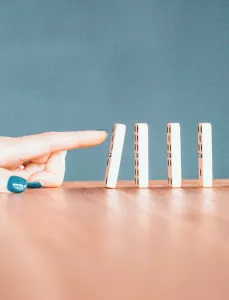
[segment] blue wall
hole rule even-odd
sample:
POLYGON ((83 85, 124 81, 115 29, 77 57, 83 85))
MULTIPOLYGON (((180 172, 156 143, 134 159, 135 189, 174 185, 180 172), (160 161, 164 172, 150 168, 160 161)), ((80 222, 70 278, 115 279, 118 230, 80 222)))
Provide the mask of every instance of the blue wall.
MULTIPOLYGON (((182 127, 183 174, 185 178, 197 178, 197 122, 211 122, 213 126, 214 168, 215 177, 229 177, 229 4, 228 0, 114 0, 38 0, 0 0, 0 98, 1 104, 0 135, 16 136, 54 130, 58 131, 83 129, 112 128, 114 122, 124 122, 127 126, 127 134, 120 174, 121 179, 133 179, 133 130, 135 122, 148 122, 150 131, 150 177, 154 179, 167 178, 166 159, 166 123, 171 122, 180 122, 182 127)), ((72 151, 68 155, 66 180, 103 180, 109 143, 109 139, 106 143, 96 148, 72 151)))

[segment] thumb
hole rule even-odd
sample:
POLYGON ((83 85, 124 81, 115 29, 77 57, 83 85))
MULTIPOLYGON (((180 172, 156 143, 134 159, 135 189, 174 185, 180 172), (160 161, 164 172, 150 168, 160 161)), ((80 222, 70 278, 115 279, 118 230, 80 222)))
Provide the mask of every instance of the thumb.
POLYGON ((9 192, 18 193, 24 192, 27 188, 27 183, 26 179, 23 178, 15 175, 13 172, 5 169, 0 168, 0 193, 11 193, 9 192))

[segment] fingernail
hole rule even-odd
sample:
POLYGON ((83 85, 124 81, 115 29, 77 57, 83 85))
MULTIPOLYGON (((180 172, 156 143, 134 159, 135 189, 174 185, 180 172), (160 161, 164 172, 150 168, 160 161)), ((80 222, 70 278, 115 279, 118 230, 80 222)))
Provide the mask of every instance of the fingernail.
POLYGON ((25 191, 27 187, 27 182, 24 178, 16 176, 11 176, 8 181, 7 187, 9 191, 10 191, 14 193, 21 193, 25 191))
POLYGON ((98 131, 106 131, 104 132, 109 133, 109 130, 105 129, 98 129, 98 131))
POLYGON ((42 186, 43 185, 39 182, 28 182, 27 187, 30 188, 41 188, 42 186))

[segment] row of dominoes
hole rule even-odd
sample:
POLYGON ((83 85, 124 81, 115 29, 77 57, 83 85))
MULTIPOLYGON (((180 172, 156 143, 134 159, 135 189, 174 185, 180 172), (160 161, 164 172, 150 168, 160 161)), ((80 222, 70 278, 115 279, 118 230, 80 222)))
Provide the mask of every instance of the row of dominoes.
MULTIPOLYGON (((213 182, 212 151, 212 128, 210 123, 200 123, 198 126, 198 154, 199 176, 199 184, 203 187, 211 187, 213 182)), ((172 187, 181 187, 182 183, 181 151, 181 142, 180 123, 169 123, 167 127, 167 143, 168 165, 168 184, 172 187)), ((145 123, 136 123, 134 137, 135 145, 135 183, 138 188, 147 188, 149 181, 148 136, 148 125, 145 123)), ((117 183, 123 148, 126 131, 126 126, 123 124, 114 124, 108 157, 105 179, 106 188, 115 188, 117 183)))

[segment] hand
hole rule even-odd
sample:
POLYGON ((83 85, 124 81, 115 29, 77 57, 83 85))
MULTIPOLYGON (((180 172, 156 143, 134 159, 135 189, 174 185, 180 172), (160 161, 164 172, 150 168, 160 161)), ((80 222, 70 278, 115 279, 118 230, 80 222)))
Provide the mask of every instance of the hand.
POLYGON ((100 144, 106 140, 108 133, 106 130, 100 130, 96 131, 61 132, 52 132, 16 138, 6 137, 0 137, 0 192, 22 192, 28 187, 59 187, 63 182, 65 171, 65 159, 67 150, 78 148, 83 148, 95 146, 100 144))

